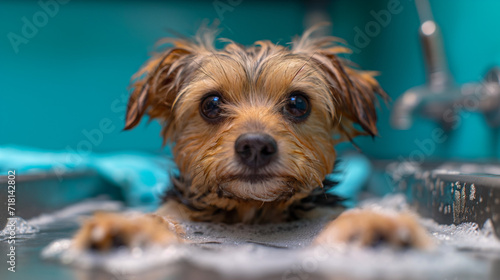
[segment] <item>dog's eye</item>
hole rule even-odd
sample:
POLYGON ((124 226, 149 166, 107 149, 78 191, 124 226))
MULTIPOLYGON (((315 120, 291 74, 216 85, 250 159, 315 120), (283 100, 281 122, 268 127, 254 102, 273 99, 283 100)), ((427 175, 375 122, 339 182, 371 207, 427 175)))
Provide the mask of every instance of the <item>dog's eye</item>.
POLYGON ((210 95, 204 98, 200 105, 200 111, 202 116, 209 121, 213 121, 217 120, 220 116, 222 110, 220 107, 221 103, 221 98, 219 95, 213 94, 215 95, 210 95))
POLYGON ((308 99, 303 93, 299 92, 292 92, 289 96, 286 104, 284 108, 285 114, 292 118, 295 121, 302 121, 306 119, 310 112, 310 107, 308 99))

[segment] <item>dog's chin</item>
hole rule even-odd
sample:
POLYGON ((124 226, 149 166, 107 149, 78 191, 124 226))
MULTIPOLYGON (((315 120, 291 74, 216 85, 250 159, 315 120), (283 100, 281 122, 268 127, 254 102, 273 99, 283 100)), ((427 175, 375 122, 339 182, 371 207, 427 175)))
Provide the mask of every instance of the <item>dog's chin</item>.
POLYGON ((269 176, 239 176, 239 177, 223 185, 223 189, 225 193, 238 198, 246 200, 253 200, 265 202, 270 202, 288 199, 290 197, 294 194, 294 189, 288 178, 275 177, 269 176))

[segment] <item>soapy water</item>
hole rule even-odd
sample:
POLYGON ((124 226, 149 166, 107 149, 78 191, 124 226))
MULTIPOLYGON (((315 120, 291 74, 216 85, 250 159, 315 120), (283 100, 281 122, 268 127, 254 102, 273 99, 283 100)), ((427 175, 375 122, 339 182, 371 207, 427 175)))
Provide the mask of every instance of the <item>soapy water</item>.
POLYGON ((0 231, 0 241, 6 240, 10 236, 14 236, 17 238, 28 238, 33 234, 40 232, 40 227, 45 228, 56 222, 67 220, 71 220, 80 215, 97 211, 117 211, 123 208, 123 204, 119 202, 105 200, 102 198, 96 198, 94 199, 86 200, 82 202, 62 209, 54 213, 48 214, 42 214, 36 217, 26 220, 20 217, 9 217, 3 230, 0 231))
MULTIPOLYGON (((42 251, 42 258, 85 269, 100 269, 114 273, 135 274, 172 264, 186 262, 203 269, 208 269, 230 277, 264 277, 268 275, 279 275, 281 279, 308 279, 303 275, 333 275, 337 277, 379 279, 482 279, 489 275, 492 265, 468 252, 488 252, 496 255, 500 260, 500 243, 494 235, 490 221, 480 230, 476 224, 468 223, 457 225, 439 225, 431 220, 419 218, 419 222, 431 233, 436 247, 429 251, 405 250, 396 250, 389 248, 359 248, 347 245, 323 246, 310 246, 313 239, 328 221, 324 219, 298 221, 284 224, 258 225, 233 225, 187 222, 182 225, 186 234, 187 244, 177 244, 166 247, 119 249, 107 254, 102 254, 91 252, 78 252, 71 249, 71 239, 55 240, 42 251)), ((62 219, 75 220, 75 215, 93 211, 95 206, 102 210, 117 210, 121 207, 114 202, 99 203, 87 202, 53 214, 29 220, 25 223, 44 228, 62 219)), ((391 213, 405 211, 410 211, 403 195, 394 195, 381 199, 362 202, 360 208, 391 213)))

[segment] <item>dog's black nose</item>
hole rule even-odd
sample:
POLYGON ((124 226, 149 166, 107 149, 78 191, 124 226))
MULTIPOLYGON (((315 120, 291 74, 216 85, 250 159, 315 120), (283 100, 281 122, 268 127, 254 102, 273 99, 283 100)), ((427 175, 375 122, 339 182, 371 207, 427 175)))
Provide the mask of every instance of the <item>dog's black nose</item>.
POLYGON ((264 166, 270 163, 275 156, 277 152, 277 143, 270 135, 262 133, 247 133, 239 136, 235 142, 235 149, 236 153, 242 161, 246 165, 253 168, 259 168, 264 166))

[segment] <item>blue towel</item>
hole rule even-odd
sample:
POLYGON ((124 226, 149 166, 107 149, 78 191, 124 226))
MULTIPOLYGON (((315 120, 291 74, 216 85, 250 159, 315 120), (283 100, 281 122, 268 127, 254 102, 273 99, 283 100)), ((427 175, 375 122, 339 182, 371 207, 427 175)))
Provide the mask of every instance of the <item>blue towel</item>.
MULTIPOLYGON (((17 175, 50 172, 60 176, 68 172, 87 170, 95 170, 104 178, 113 184, 121 187, 127 203, 132 206, 147 204, 159 205, 162 195, 170 185, 170 176, 179 173, 171 157, 137 152, 122 152, 116 153, 83 155, 76 153, 43 150, 32 148, 16 146, 5 146, 0 148, 0 174, 7 174, 8 170, 16 169, 17 175)), ((367 158, 359 154, 350 154, 343 157, 337 168, 337 173, 328 175, 329 179, 340 182, 331 192, 347 199, 344 204, 351 208, 356 202, 357 196, 365 184, 371 172, 371 165, 367 158)))
POLYGON ((356 153, 357 154, 349 154, 343 155, 335 168, 337 170, 333 173, 328 175, 327 178, 340 183, 330 190, 330 192, 346 199, 343 203, 345 207, 352 208, 357 204, 358 196, 365 186, 372 172, 372 164, 364 155, 356 153))

